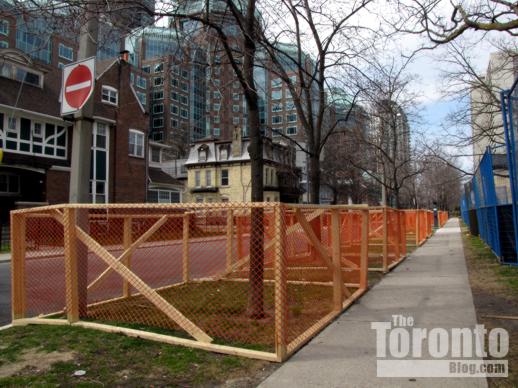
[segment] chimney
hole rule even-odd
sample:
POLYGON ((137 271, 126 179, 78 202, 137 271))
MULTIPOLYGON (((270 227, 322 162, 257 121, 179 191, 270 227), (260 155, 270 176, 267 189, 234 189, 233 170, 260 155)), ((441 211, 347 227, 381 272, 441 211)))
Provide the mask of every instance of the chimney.
POLYGON ((124 50, 120 52, 119 60, 120 59, 122 61, 129 62, 129 52, 128 50, 124 50))
POLYGON ((239 157, 241 156, 242 142, 242 133, 241 128, 240 128, 236 126, 233 131, 231 148, 231 152, 233 157, 239 157))

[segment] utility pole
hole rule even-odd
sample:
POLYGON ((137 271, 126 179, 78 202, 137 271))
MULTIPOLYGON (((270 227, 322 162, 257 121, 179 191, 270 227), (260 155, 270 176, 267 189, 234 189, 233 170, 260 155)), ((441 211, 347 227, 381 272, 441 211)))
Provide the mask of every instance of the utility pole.
MULTIPOLYGON (((90 202, 89 194, 90 174, 93 116, 93 110, 94 106, 92 96, 80 111, 74 115, 73 141, 72 143, 71 166, 69 196, 69 203, 86 203, 90 202)), ((94 1, 89 1, 86 10, 86 23, 81 26, 78 56, 78 60, 84 59, 95 56, 97 51, 98 28, 98 24, 96 12, 97 3, 94 1)))
MULTIPOLYGON (((90 194, 89 196, 92 136, 94 105, 92 95, 81 110, 74 115, 74 122, 72 146, 69 197, 69 203, 90 203, 90 194)), ((88 1, 85 14, 86 22, 81 26, 79 43, 78 60, 84 59, 96 56, 98 34, 97 1, 88 1)), ((88 248, 76 240, 75 244, 77 263, 71 276, 77 276, 78 314, 79 319, 87 316, 88 257, 88 248)), ((88 209, 76 209, 76 225, 89 233, 89 222, 88 209)), ((93 74, 94 82, 97 75, 93 74)))

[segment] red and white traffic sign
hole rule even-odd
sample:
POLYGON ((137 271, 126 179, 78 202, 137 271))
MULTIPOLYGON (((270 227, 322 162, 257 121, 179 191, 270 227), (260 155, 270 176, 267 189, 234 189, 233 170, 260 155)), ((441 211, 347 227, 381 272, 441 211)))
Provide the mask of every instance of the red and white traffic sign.
POLYGON ((61 115, 65 115, 77 112, 83 107, 93 93, 95 82, 95 56, 87 59, 64 66, 63 71, 61 98, 61 115))

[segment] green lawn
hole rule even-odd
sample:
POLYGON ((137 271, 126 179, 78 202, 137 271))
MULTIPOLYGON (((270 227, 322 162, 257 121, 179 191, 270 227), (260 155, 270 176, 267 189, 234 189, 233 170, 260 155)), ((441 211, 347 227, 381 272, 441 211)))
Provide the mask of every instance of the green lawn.
POLYGON ((32 326, 15 327, 0 332, 0 386, 54 385, 67 386, 77 385, 86 386, 112 386, 117 385, 140 386, 210 386, 224 383, 229 380, 238 381, 240 386, 255 386, 275 365, 266 362, 164 344, 116 334, 111 334, 76 327, 56 326, 32 326), (80 378, 73 375, 76 370, 83 370, 87 373, 80 378))

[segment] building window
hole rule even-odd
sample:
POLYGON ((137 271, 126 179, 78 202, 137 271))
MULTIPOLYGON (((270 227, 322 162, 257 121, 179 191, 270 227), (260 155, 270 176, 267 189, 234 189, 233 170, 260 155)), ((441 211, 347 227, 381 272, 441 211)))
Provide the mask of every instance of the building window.
POLYGON ((280 78, 276 78, 271 81, 271 87, 274 88, 278 88, 282 86, 282 80, 280 78))
POLYGON ((146 107, 146 93, 138 91, 136 91, 137 98, 138 98, 142 106, 146 107))
POLYGON ((117 105, 118 101, 118 93, 116 89, 109 86, 102 86, 102 101, 109 104, 113 105, 117 105))
POLYGON ((282 103, 275 103, 277 104, 272 104, 272 112, 278 112, 282 111, 283 107, 282 109, 282 103))
POLYGON ((219 99, 217 100, 221 99, 222 96, 220 92, 218 91, 214 91, 213 94, 213 98, 215 99, 219 99))
POLYGON ((178 115, 179 109, 177 105, 173 104, 171 104, 170 107, 170 113, 176 115, 178 115))
POLYGON ((219 104, 213 104, 213 110, 216 111, 220 111, 221 105, 219 104))
POLYGON ((240 106, 238 105, 234 105, 232 106, 232 110, 234 113, 238 113, 240 109, 240 106))
POLYGON ((188 84, 184 82, 182 82, 181 85, 181 90, 187 92, 188 92, 189 88, 188 90, 188 84))
POLYGON ((291 126, 286 128, 286 134, 289 135, 296 135, 297 133, 297 127, 293 126, 291 126))
POLYGON ((153 99, 156 100, 162 100, 164 97, 164 91, 162 90, 155 90, 153 93, 153 99))
POLYGON ((220 116, 214 116, 213 119, 213 123, 218 124, 220 123, 220 116))
POLYGON ((199 188, 200 186, 201 188, 201 175, 200 171, 195 171, 195 187, 199 188))
POLYGON ((189 79, 189 72, 186 70, 182 70, 181 73, 182 78, 187 79, 189 79))
POLYGON ((61 43, 59 43, 58 50, 58 56, 61 58, 66 59, 70 61, 73 61, 74 57, 73 54, 73 48, 65 45, 61 43))
POLYGON ((176 87, 178 87, 178 80, 174 78, 172 78, 171 81, 171 86, 176 87))
POLYGON ((147 85, 147 80, 146 78, 139 75, 137 75, 136 82, 136 86, 139 88, 146 89, 147 85))
POLYGON ((242 96, 238 93, 233 93, 233 100, 240 100, 240 96, 242 96))
POLYGON ((282 90, 275 90, 277 91, 272 91, 271 96, 272 94, 272 100, 280 100, 282 97, 282 90))
POLYGON ((233 84, 233 88, 236 89, 240 88, 240 86, 241 86, 239 81, 234 81, 233 84))
POLYGON ((109 138, 109 133, 108 126, 103 123, 96 122, 92 132, 92 140, 91 159, 92 166, 90 178, 90 187, 91 201, 94 203, 104 203, 108 202, 108 187, 109 165, 108 160, 109 138))
POLYGON ((212 171, 210 170, 206 170, 205 175, 206 185, 207 187, 211 187, 212 185, 212 171))
POLYGON ((185 96, 180 96, 180 100, 181 104, 188 105, 188 98, 185 96))
POLYGON ((3 194, 18 194, 20 191, 20 186, 19 177, 18 175, 10 174, 0 174, 0 193, 3 194))
POLYGON ((297 114, 289 114, 287 115, 286 116, 286 120, 288 123, 292 123, 297 121, 297 114))
POLYGON ((146 66, 142 66, 142 71, 149 74, 150 72, 150 65, 144 65, 146 66))
POLYGON ((178 96, 177 92, 172 91, 171 94, 171 99, 175 101, 178 101, 178 96))
POLYGON ((221 172, 221 186, 229 186, 229 170, 227 169, 222 169, 221 172))
POLYGON ((6 41, 0 40, 0 48, 8 48, 8 42, 6 41))
POLYGON ((41 87, 43 86, 43 74, 34 72, 7 62, 2 62, 4 63, 0 63, 0 76, 18 81, 27 84, 34 86, 41 87))
POLYGON ((173 67, 172 65, 172 70, 173 74, 179 75, 180 73, 180 67, 178 65, 174 65, 173 67))
POLYGON ((179 191, 171 190, 152 189, 148 191, 148 202, 153 203, 181 203, 181 196, 179 191))
POLYGON ((0 20, 0 35, 2 35, 7 36, 9 33, 9 21, 5 20, 0 20))
POLYGON ((159 73, 163 72, 164 66, 164 64, 162 63, 157 63, 159 64, 154 65, 154 73, 159 73))
POLYGON ((151 150, 150 156, 150 160, 151 162, 160 163, 161 161, 161 149, 157 147, 152 147, 151 150))
POLYGON ((163 131, 152 132, 152 140, 157 141, 163 141, 164 134, 163 131))
POLYGON ((156 104, 154 105, 153 106, 153 114, 162 114, 164 112, 164 108, 163 104, 156 104))
POLYGON ((178 120, 176 119, 171 119, 171 127, 174 128, 178 128, 178 120))
POLYGON ((140 131, 136 130, 130 129, 129 134, 129 155, 131 156, 140 157, 144 157, 144 133, 140 131))
POLYGON ((153 80, 153 84, 155 87, 162 86, 163 84, 163 77, 154 77, 153 80))
POLYGON ((221 132, 220 128, 213 128, 213 133, 215 137, 217 137, 221 136, 221 132))
POLYGON ((293 101, 294 100, 289 100, 285 102, 285 107, 287 111, 294 110, 296 109, 295 105, 293 101))
POLYGON ((164 121, 162 117, 156 117, 158 118, 153 118, 153 128, 163 128, 164 124, 164 121))
POLYGON ((180 112, 180 116, 183 118, 187 119, 188 117, 188 111, 185 109, 181 109, 180 112))
POLYGON ((195 202, 198 203, 203 203, 203 197, 198 196, 195 198, 195 202))
POLYGON ((240 117, 235 116, 234 118, 233 116, 233 124, 239 124, 240 122, 240 117))
POLYGON ((207 159, 207 149, 204 147, 200 147, 198 151, 198 161, 203 162, 205 162, 207 159))
POLYGON ((282 122, 282 116, 278 115, 274 116, 272 116, 272 124, 281 124, 282 122))

